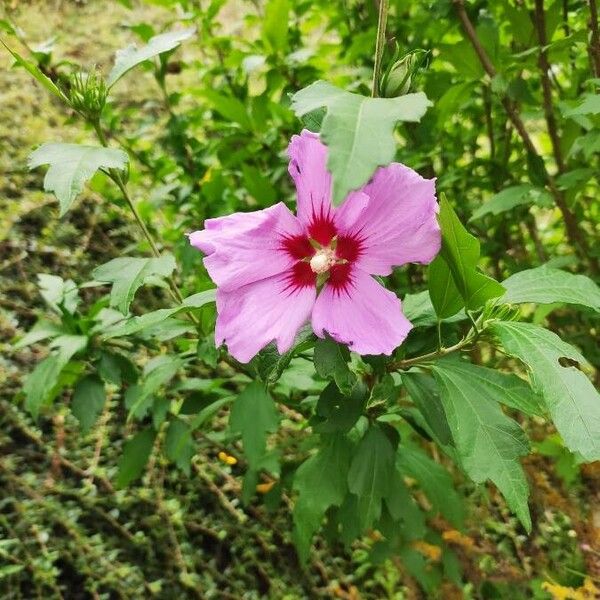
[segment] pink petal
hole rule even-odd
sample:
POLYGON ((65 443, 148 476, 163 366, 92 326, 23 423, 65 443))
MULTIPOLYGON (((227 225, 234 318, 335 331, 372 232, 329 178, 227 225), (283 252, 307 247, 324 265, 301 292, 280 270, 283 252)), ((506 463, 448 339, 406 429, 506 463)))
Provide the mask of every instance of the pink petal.
POLYGON ((249 284, 232 291, 217 290, 217 308, 218 314, 215 332, 216 345, 226 344, 231 355, 242 363, 248 362, 266 345, 275 340, 279 352, 283 353, 290 349, 299 330, 308 320, 317 295, 315 286, 297 287, 290 285, 290 274, 282 274, 249 284))
POLYGON ((205 222, 205 229, 189 234, 190 243, 206 254, 204 264, 210 276, 217 286, 226 292, 245 285, 283 272, 291 268, 295 261, 283 247, 284 238, 302 234, 302 228, 298 220, 282 202, 269 208, 249 213, 237 213, 224 217, 210 219, 205 222))
POLYGON ((436 199, 435 188, 435 180, 425 179, 411 169, 399 163, 392 163, 386 167, 378 169, 373 178, 361 191, 370 198, 367 204, 359 194, 350 195, 342 207, 350 217, 345 220, 343 233, 362 240, 361 255, 356 265, 368 273, 382 276, 390 274, 393 266, 398 266, 412 262, 427 264, 432 261, 439 251, 441 244, 441 233, 436 216, 439 209, 436 199), (353 205, 363 205, 362 211, 353 205), (355 222, 350 223, 352 216, 355 222))
POLYGON ((323 338, 326 332, 337 341, 348 345, 351 350, 362 355, 368 354, 373 355, 383 354, 390 355, 405 339, 412 327, 410 323, 402 313, 400 301, 395 294, 386 289, 365 272, 355 267, 350 274, 349 282, 343 287, 326 284, 317 298, 312 314, 312 326, 316 335, 323 338))
POLYGON ((316 220, 329 220, 333 212, 331 202, 331 176, 326 167, 327 157, 327 148, 319 139, 318 135, 304 129, 300 135, 293 135, 288 148, 288 153, 290 160, 288 170, 295 184, 297 191, 297 216, 306 227, 316 220))

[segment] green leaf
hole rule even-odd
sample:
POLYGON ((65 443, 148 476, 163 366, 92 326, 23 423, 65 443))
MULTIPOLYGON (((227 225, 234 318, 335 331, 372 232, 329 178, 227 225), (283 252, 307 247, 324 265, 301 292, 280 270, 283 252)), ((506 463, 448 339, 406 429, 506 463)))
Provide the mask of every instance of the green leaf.
POLYGON ((600 94, 586 94, 582 101, 576 107, 564 111, 564 115, 567 117, 586 115, 593 115, 600 114, 600 94))
POLYGON ((446 197, 441 194, 439 220, 442 231, 442 247, 441 254, 448 265, 456 286, 463 298, 468 309, 474 310, 484 305, 487 300, 501 295, 505 292, 503 286, 493 279, 477 271, 477 264, 480 254, 480 246, 478 241, 475 237, 468 233, 456 215, 446 197))
POLYGON ((110 305, 117 308, 121 313, 128 315, 129 307, 137 290, 149 280, 156 276, 167 277, 173 272, 176 266, 174 257, 168 253, 158 258, 145 258, 123 257, 116 258, 96 268, 92 273, 95 280, 113 284, 110 300, 110 305))
POLYGON ((1 39, 0 42, 14 58, 17 64, 25 68, 46 90, 55 96, 66 102, 67 101, 64 95, 54 82, 44 74, 42 72, 35 64, 28 61, 10 48, 1 39))
POLYGON ((525 474, 519 460, 520 456, 527 454, 528 448, 526 437, 517 423, 504 414, 498 402, 503 400, 502 391, 487 382, 484 376, 478 376, 477 372, 480 367, 454 360, 443 360, 434 364, 433 370, 441 392, 441 397, 458 454, 465 472, 477 483, 490 479, 505 497, 509 506, 513 510, 527 530, 531 531, 531 521, 527 501, 529 491, 525 474))
POLYGON ((115 58, 115 64, 109 75, 107 82, 108 86, 112 87, 124 74, 137 65, 161 54, 175 49, 183 42, 192 37, 197 32, 195 27, 168 32, 152 37, 146 45, 140 48, 132 45, 118 51, 115 58))
POLYGON ((128 388, 125 397, 125 405, 128 409, 128 419, 134 418, 139 419, 143 418, 147 411, 153 396, 159 389, 173 378, 183 365, 183 361, 177 356, 159 355, 147 363, 144 369, 144 376, 140 382, 128 388))
POLYGON ((232 432, 236 432, 241 434, 245 454, 251 467, 257 465, 265 455, 267 433, 276 431, 279 423, 279 415, 273 400, 261 382, 251 382, 237 397, 232 407, 230 416, 229 425, 232 432))
POLYGON ((329 379, 333 378, 338 387, 342 393, 349 395, 356 382, 356 375, 349 369, 348 362, 350 357, 349 352, 346 346, 339 344, 330 338, 317 339, 314 349, 314 356, 313 356, 315 368, 319 376, 329 379))
POLYGON ((209 89, 207 90, 202 90, 202 96, 206 98, 218 113, 222 115, 224 118, 241 126, 243 130, 249 132, 253 130, 253 124, 245 104, 235 97, 226 95, 209 89))
POLYGON ((362 413, 365 404, 367 399, 367 387, 361 384, 355 385, 349 396, 342 394, 335 383, 331 382, 323 391, 320 395, 316 407, 316 415, 317 417, 312 425, 314 432, 321 433, 346 432, 352 428, 362 413))
POLYGON ((455 284, 448 264, 440 254, 430 264, 428 268, 428 286, 431 302, 439 319, 447 319, 457 313, 466 305, 458 289, 455 284))
POLYGON ((74 314, 80 301, 76 284, 70 279, 65 281, 59 276, 41 273, 37 277, 41 295, 48 305, 61 314, 61 308, 64 308, 69 314, 74 314))
POLYGON ((416 480, 436 511, 443 515, 454 527, 462 527, 465 515, 464 500, 456 491, 450 473, 441 465, 437 463, 428 456, 419 448, 410 446, 401 446, 398 451, 397 458, 397 465, 401 472, 407 476, 416 480))
POLYGON ((174 315, 180 312, 198 308, 215 301, 216 297, 216 289, 211 289, 191 296, 184 300, 182 305, 173 308, 156 310, 137 317, 133 317, 108 328, 103 334, 104 339, 127 336, 157 325, 174 315))
POLYGON ((585 365, 586 360, 576 349, 564 342, 554 333, 530 323, 500 322, 492 325, 491 330, 498 338, 507 353, 519 359, 526 364, 530 372, 533 387, 542 395, 554 423, 568 448, 574 452, 578 452, 588 461, 600 460, 600 395, 586 375, 573 366, 563 366, 562 362, 565 358, 585 365))
POLYGON ((168 459, 175 463, 178 467, 188 475, 190 471, 190 463, 194 454, 195 448, 191 436, 191 430, 188 424, 178 418, 174 418, 169 424, 165 439, 165 453, 168 459))
POLYGON ((88 340, 86 336, 68 335, 61 335, 53 340, 51 344, 51 354, 36 366, 33 372, 27 377, 23 389, 25 393, 25 407, 36 419, 40 409, 44 404, 52 399, 61 372, 73 356, 86 347, 88 340))
POLYGON ((62 326, 52 322, 41 319, 21 338, 12 346, 16 350, 21 349, 30 345, 47 339, 51 339, 66 333, 62 326))
POLYGON ((577 275, 544 265, 539 267, 522 271, 511 276, 502 283, 506 290, 500 301, 507 303, 516 304, 529 302, 540 304, 565 303, 586 306, 600 313, 600 287, 589 278, 583 275, 577 275))
POLYGON ((341 506, 347 491, 347 484, 346 480, 351 458, 352 446, 348 439, 341 435, 322 437, 323 442, 318 452, 302 463, 295 473, 293 487, 299 494, 294 509, 294 537, 300 558, 304 562, 308 558, 312 537, 319 527, 327 510, 332 506, 341 506))
POLYGON ((395 455, 394 450, 390 441, 379 425, 371 425, 358 445, 348 472, 348 490, 357 496, 362 529, 366 529, 378 520, 381 514, 382 501, 390 492, 390 474, 394 468, 395 455))
POLYGON ((85 183, 95 174, 98 169, 125 169, 128 161, 128 155, 122 150, 113 148, 65 143, 45 143, 34 151, 29 157, 28 165, 30 169, 49 164, 44 180, 44 190, 54 193, 60 204, 60 217, 68 211, 77 195, 82 191, 85 183))
POLYGON ((509 211, 517 206, 531 204, 534 199, 530 192, 535 189, 533 185, 526 184, 509 187, 496 194, 489 200, 474 211, 469 221, 474 221, 483 217, 489 214, 496 215, 509 211))
POLYGON ((289 0, 269 0, 265 8, 262 31, 262 36, 268 49, 273 53, 281 53, 285 52, 287 45, 288 25, 290 5, 289 0))
POLYGON ((119 489, 122 489, 141 476, 150 456, 156 435, 156 432, 151 428, 147 428, 137 433, 131 440, 125 442, 123 453, 118 462, 118 471, 116 484, 119 489))
POLYGON ((429 375, 411 369, 411 371, 402 373, 401 378, 404 385, 410 397, 422 415, 433 434, 442 445, 446 445, 452 443, 452 435, 448 424, 448 420, 441 401, 438 387, 435 380, 429 375))
POLYGON ((332 174, 333 188, 333 205, 340 205, 349 193, 365 184, 377 168, 389 164, 395 158, 396 144, 393 133, 395 124, 399 121, 419 121, 431 103, 423 93, 408 94, 397 98, 372 98, 344 91, 324 81, 318 81, 296 93, 292 98, 292 108, 299 117, 322 107, 326 107, 327 113, 323 120, 320 133, 322 141, 329 147, 327 167, 332 174))
POLYGON ((75 387, 71 407, 71 411, 78 420, 83 434, 87 433, 95 423, 102 412, 106 399, 104 385, 100 378, 94 375, 88 375, 79 381, 75 387))

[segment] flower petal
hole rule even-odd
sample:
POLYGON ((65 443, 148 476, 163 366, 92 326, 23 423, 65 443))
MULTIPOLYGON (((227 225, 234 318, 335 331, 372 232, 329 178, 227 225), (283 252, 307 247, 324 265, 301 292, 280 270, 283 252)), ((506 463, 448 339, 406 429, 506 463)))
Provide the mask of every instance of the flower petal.
POLYGON ((295 286, 290 284, 291 275, 286 273, 249 284, 232 291, 217 290, 217 308, 218 314, 215 332, 216 345, 227 344, 229 353, 240 362, 245 363, 249 361, 266 345, 275 340, 279 352, 283 353, 290 349, 298 331, 308 320, 317 295, 315 286, 295 286))
POLYGON ((301 222, 307 227, 316 221, 331 221, 333 212, 331 202, 331 175, 326 168, 327 156, 327 148, 319 139, 318 135, 307 130, 303 130, 300 135, 293 135, 288 148, 288 155, 290 159, 288 170, 295 184, 297 191, 297 215, 301 222))
POLYGON ((264 210, 247 213, 237 213, 224 217, 210 219, 205 222, 205 229, 189 234, 190 243, 207 255, 203 261, 210 276, 217 286, 226 292, 245 285, 283 272, 291 268, 295 260, 283 246, 285 238, 301 235, 302 231, 300 223, 282 202, 264 210))
POLYGON ((348 345, 351 350, 363 355, 367 354, 374 355, 383 354, 390 355, 404 340, 413 326, 401 311, 401 303, 395 294, 386 289, 365 272, 355 267, 350 273, 348 281, 343 287, 326 284, 317 299, 312 314, 312 327, 317 336, 324 337, 326 332, 337 341, 348 345))
POLYGON ((393 266, 398 266, 411 262, 426 264, 432 261, 439 251, 441 243, 441 232, 436 216, 439 209, 436 199, 434 179, 425 179, 411 169, 399 163, 392 163, 386 167, 378 169, 372 179, 361 191, 368 196, 369 200, 362 210, 353 210, 352 204, 364 204, 364 199, 359 195, 349 196, 344 206, 349 216, 353 216, 355 220, 351 225, 350 218, 345 219, 341 233, 361 240, 361 255, 358 260, 357 266, 369 273, 382 276, 390 274, 393 266))

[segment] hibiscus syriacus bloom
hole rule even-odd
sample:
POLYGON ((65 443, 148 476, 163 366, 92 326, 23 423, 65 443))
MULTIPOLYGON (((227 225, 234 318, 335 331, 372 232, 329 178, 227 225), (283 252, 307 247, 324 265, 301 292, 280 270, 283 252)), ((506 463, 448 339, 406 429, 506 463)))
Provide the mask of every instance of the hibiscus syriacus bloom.
POLYGON ((289 170, 297 189, 297 217, 282 202, 261 211, 234 214, 205 221, 205 229, 189 234, 190 243, 205 254, 204 264, 217 287, 217 318, 215 334, 217 347, 225 342, 230 353, 240 362, 247 362, 269 343, 275 340, 279 353, 289 350, 299 329, 310 320, 315 334, 320 337, 330 336, 359 354, 389 354, 404 341, 412 326, 402 312, 399 298, 372 277, 390 275, 393 267, 412 262, 428 264, 440 250, 441 235, 436 216, 438 210, 434 180, 425 179, 408 167, 396 162, 378 169, 364 188, 349 194, 342 205, 336 208, 331 203, 331 174, 326 170, 327 150, 317 135, 305 130, 292 138, 288 151, 290 159, 289 170))

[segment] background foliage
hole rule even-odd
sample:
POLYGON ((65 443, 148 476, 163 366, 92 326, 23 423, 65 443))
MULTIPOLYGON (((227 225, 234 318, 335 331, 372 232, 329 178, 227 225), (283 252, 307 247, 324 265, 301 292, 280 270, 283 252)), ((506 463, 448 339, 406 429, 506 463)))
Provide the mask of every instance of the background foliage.
POLYGON ((383 71, 408 50, 428 51, 409 84, 433 103, 419 123, 403 123, 395 129, 396 158, 431 178, 450 201, 441 209, 445 235, 451 229, 471 250, 457 254, 447 239, 441 259, 429 268, 429 281, 456 281, 462 298, 457 304, 430 285, 432 306, 427 299, 427 270, 413 265, 393 273, 390 282, 418 330, 403 347, 401 362, 436 348, 438 314, 446 346, 464 340, 471 326, 461 306, 478 309, 483 273, 505 283, 507 304, 521 304, 519 321, 498 322, 480 344, 463 344, 472 363, 435 362, 432 378, 421 372, 385 375, 377 361, 349 360, 333 342, 301 341, 296 353, 280 360, 267 351, 246 368, 213 347, 213 286, 183 234, 201 227, 202 219, 294 200, 284 151, 291 135, 303 126, 294 111, 308 114, 314 127, 323 117, 311 97, 316 79, 369 96, 378 11, 376 2, 174 0, 63 2, 5 2, 0 36, 37 77, 37 82, 2 51, 0 137, 2 396, 0 403, 0 589, 6 598, 268 597, 413 598, 593 597, 599 593, 600 555, 598 437, 593 435, 598 408, 590 380, 599 383, 598 287, 575 272, 598 278, 598 187, 600 47, 588 4, 578 0, 546 2, 391 2, 383 71), (554 407, 572 390, 577 401, 586 400, 590 438, 569 430, 573 417, 554 407), (476 416, 485 439, 478 447, 458 432, 476 416), (310 544, 327 510, 329 523, 345 523, 341 534, 326 526, 310 544), (452 438, 461 454, 462 470, 444 452, 452 438), (106 77, 111 99, 97 119, 104 92, 100 74, 106 77), (358 382, 370 392, 368 414, 358 382), (537 391, 543 394, 554 422, 548 419, 537 391), (479 401, 466 411, 460 395, 479 401), (528 365, 536 394, 525 383, 528 365), (155 249, 139 229, 148 227, 155 249), (512 460, 496 473, 489 467, 512 460), (258 380, 271 382, 269 396, 258 380), (502 388, 504 409, 495 400, 502 388), (88 146, 83 156, 72 144, 88 146))

